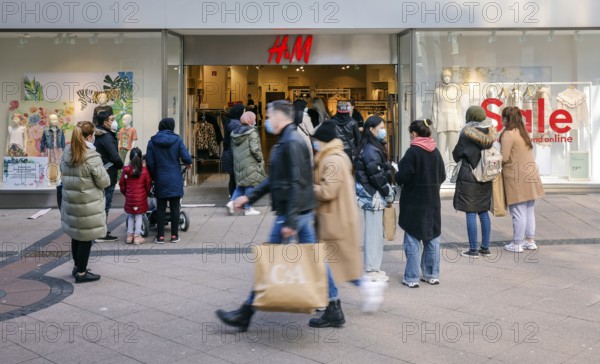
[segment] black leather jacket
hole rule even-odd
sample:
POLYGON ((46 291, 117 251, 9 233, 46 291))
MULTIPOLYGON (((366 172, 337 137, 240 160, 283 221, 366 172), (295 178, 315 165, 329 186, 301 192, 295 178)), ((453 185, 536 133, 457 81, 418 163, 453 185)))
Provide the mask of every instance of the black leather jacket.
POLYGON ((305 142, 298 133, 295 125, 291 124, 283 128, 278 141, 271 150, 269 173, 269 177, 256 187, 248 197, 252 204, 267 193, 271 192, 272 206, 278 216, 286 216, 284 226, 296 230, 298 215, 308 213, 316 207, 316 201, 313 190, 312 171, 309 151, 305 142))
POLYGON ((337 113, 333 118, 337 122, 336 129, 338 138, 342 140, 344 148, 344 150, 348 155, 351 160, 353 160, 356 150, 358 147, 361 138, 359 129, 357 121, 353 119, 350 115, 346 114, 341 114, 337 113))

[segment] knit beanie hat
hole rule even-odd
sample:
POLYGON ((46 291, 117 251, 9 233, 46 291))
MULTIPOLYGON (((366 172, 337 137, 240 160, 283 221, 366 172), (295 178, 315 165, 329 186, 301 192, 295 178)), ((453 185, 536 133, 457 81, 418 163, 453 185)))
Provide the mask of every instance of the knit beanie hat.
POLYGON ((175 127, 175 122, 173 118, 165 118, 161 120, 159 124, 159 131, 166 130, 174 131, 175 127))
POLYGON ((240 118, 241 123, 247 125, 254 125, 256 122, 256 114, 252 112, 248 111, 247 111, 243 113, 240 118))
POLYGON ((315 139, 327 143, 337 137, 336 126, 337 124, 335 120, 327 119, 317 128, 312 136, 315 139))
POLYGON ((235 104, 230 110, 229 115, 230 119, 239 120, 244 112, 244 110, 245 108, 243 104, 235 104))
POLYGON ((475 105, 469 107, 466 113, 466 122, 477 121, 475 122, 480 122, 485 120, 487 116, 485 110, 480 106, 475 105))

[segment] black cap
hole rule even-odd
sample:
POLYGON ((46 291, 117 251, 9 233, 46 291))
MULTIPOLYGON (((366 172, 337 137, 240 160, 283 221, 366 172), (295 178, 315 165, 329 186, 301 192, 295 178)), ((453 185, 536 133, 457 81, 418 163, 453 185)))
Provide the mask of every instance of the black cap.
POLYGON ((159 131, 166 130, 174 131, 175 127, 175 122, 173 118, 165 118, 161 120, 159 124, 159 131))
POLYGON ((335 120, 327 119, 317 128, 312 136, 315 139, 327 143, 336 138, 337 138, 336 126, 337 124, 335 120))

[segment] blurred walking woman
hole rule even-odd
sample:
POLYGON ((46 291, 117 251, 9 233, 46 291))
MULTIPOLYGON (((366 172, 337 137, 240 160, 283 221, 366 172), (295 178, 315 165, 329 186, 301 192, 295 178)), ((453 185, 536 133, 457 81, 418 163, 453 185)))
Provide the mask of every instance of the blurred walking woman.
POLYGON ((413 121, 409 128, 411 141, 410 146, 399 163, 396 181, 401 187, 399 226, 404 230, 404 249, 407 259, 404 275, 402 283, 410 288, 419 288, 419 279, 433 285, 439 284, 440 256, 439 236, 441 235, 441 212, 440 187, 446 178, 444 162, 435 142, 431 137, 431 120, 425 119, 413 121), (421 240, 424 245, 421 249, 421 240))
POLYGON ((95 281, 100 279, 100 275, 93 274, 87 270, 87 266, 91 248, 92 240, 106 236, 107 230, 104 206, 104 189, 110 185, 110 179, 99 154, 94 146, 94 125, 90 122, 86 121, 74 128, 70 145, 66 147, 61 163, 62 182, 63 186, 62 194, 61 221, 63 231, 72 238, 72 252, 75 265, 72 273, 76 283, 95 281))
POLYGON ((507 202, 513 223, 513 241, 505 246, 506 250, 519 253, 525 250, 536 250, 537 246, 534 239, 535 235, 535 213, 534 209, 535 199, 545 196, 538 170, 532 152, 533 146, 522 119, 521 110, 517 107, 507 107, 502 112, 503 123, 505 128, 500 137, 501 149, 503 160, 503 178, 507 202))

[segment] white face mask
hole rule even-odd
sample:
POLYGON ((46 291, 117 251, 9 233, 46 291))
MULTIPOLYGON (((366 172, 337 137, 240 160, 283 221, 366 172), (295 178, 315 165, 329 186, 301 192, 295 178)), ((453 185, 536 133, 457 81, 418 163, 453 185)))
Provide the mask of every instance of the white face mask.
POLYGON ((113 131, 117 131, 118 127, 118 124, 116 120, 113 120, 111 124, 111 130, 113 131))

